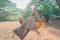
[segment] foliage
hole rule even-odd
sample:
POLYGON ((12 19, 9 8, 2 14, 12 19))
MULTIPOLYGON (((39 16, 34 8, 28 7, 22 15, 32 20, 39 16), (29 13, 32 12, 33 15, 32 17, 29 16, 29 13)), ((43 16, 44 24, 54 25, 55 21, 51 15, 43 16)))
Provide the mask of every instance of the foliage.
POLYGON ((12 1, 6 0, 0 0, 0 21, 5 21, 12 20, 10 21, 14 20, 18 20, 18 18, 22 16, 22 13, 21 15, 22 11, 23 10, 16 8, 16 4, 11 2, 12 1))
POLYGON ((60 9, 57 4, 56 1, 57 0, 42 0, 44 1, 40 0, 31 0, 31 2, 26 6, 30 6, 26 8, 25 11, 26 14, 25 15, 27 18, 27 14, 28 15, 33 12, 28 12, 32 10, 30 10, 31 8, 31 6, 37 6, 37 9, 40 15, 48 14, 52 16, 53 15, 58 15, 56 16, 60 15, 60 9), (27 9, 27 10, 26 11, 26 9, 27 9))
POLYGON ((37 6, 37 9, 40 15, 48 14, 52 16, 53 15, 55 15, 60 16, 60 9, 56 2, 58 0, 31 0, 31 2, 26 6, 25 10, 20 9, 16 8, 16 4, 11 2, 12 1, 6 0, 0 0, 0 21, 7 21, 5 20, 10 21, 18 20, 20 16, 21 17, 25 17, 24 18, 30 17, 28 16, 32 13, 33 15, 32 11, 32 7, 35 6, 37 6))

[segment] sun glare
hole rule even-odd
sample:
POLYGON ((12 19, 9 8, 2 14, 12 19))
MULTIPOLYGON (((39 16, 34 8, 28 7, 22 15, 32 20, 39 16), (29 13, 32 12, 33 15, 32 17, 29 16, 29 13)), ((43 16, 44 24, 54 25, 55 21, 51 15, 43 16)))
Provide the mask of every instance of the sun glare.
POLYGON ((12 1, 14 3, 16 3, 17 8, 21 9, 25 9, 26 5, 31 1, 29 0, 9 0, 12 1))

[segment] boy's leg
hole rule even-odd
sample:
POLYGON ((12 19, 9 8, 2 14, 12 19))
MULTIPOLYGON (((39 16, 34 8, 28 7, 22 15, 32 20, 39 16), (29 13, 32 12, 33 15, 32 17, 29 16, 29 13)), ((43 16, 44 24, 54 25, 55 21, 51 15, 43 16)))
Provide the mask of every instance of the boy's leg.
POLYGON ((33 17, 30 17, 30 19, 29 30, 34 30, 34 26, 35 20, 33 17))

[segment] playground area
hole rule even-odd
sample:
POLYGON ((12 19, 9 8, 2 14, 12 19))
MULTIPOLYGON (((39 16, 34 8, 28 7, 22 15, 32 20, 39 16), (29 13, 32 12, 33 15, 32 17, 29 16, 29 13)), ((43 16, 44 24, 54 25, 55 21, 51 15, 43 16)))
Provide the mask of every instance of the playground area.
POLYGON ((0 0, 0 40, 60 40, 60 0, 0 0))
MULTIPOLYGON (((36 31, 31 31, 27 34, 23 40, 60 40, 60 24, 59 26, 60 22, 60 21, 54 20, 56 21, 52 21, 49 25, 49 22, 46 27, 43 31, 41 29, 37 30, 40 32, 38 33, 34 32, 36 31)), ((17 28, 21 26, 20 25, 19 22, 15 22, 7 21, 5 22, 0 22, 0 40, 20 40, 20 38, 11 31, 17 28), (13 35, 14 35, 14 36, 13 37, 13 35)))

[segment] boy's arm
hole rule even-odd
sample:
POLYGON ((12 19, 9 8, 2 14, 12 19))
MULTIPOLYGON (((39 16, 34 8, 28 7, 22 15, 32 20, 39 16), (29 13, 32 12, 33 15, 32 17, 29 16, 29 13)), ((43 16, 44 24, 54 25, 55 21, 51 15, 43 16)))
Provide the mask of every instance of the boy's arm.
POLYGON ((38 22, 41 22, 39 14, 37 10, 35 9, 37 8, 33 8, 33 14, 34 12, 36 19, 37 17, 38 22))

